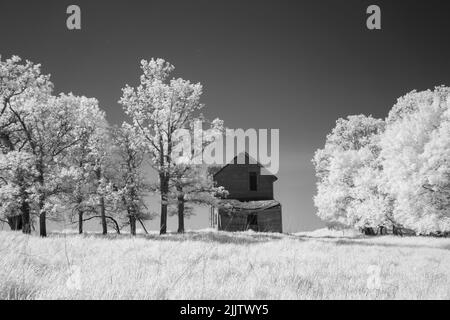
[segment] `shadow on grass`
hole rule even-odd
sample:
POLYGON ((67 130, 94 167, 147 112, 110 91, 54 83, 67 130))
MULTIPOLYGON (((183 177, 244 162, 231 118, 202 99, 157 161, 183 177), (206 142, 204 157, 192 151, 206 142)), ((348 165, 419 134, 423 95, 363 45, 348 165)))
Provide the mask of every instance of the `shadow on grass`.
POLYGON ((340 239, 335 242, 336 245, 340 245, 347 246, 345 245, 358 246, 374 247, 397 248, 402 248, 425 249, 437 249, 450 250, 450 245, 436 246, 421 244, 414 245, 414 244, 389 243, 383 243, 359 241, 349 241, 344 239, 340 239))
MULTIPOLYGON (((98 233, 87 233, 82 235, 74 234, 70 234, 52 233, 51 236, 65 238, 63 237, 81 236, 88 238, 93 238, 113 240, 126 239, 144 239, 158 241, 172 241, 176 242, 193 241, 198 241, 211 243, 212 242, 224 244, 228 243, 233 244, 245 245, 258 243, 262 243, 280 240, 293 237, 285 234, 269 233, 257 233, 237 232, 233 233, 229 232, 200 232, 190 231, 182 234, 170 232, 164 235, 154 234, 138 234, 134 237, 129 234, 110 234, 105 235, 98 233)), ((295 240, 298 237, 294 237, 295 240)))
MULTIPOLYGON (((134 237, 129 234, 116 234, 110 233, 106 235, 98 233, 88 233, 81 235, 86 238, 93 238, 113 240, 130 239, 141 239, 157 241, 171 241, 175 242, 196 241, 212 243, 246 245, 284 240, 292 240, 304 242, 313 241, 317 241, 338 246, 349 246, 397 248, 414 248, 418 249, 423 248, 450 250, 450 245, 445 244, 440 246, 436 246, 424 244, 396 243, 378 242, 371 242, 370 239, 375 239, 380 237, 368 237, 363 235, 354 237, 346 236, 339 237, 329 236, 314 237, 305 235, 283 234, 273 233, 239 232, 203 231, 190 231, 182 234, 171 232, 164 235, 160 235, 156 233, 148 234, 139 234, 134 237)), ((51 237, 67 237, 80 236, 77 234, 70 234, 52 233, 51 237)))
POLYGON ((317 240, 324 239, 335 240, 342 239, 349 240, 368 239, 367 237, 363 235, 353 236, 316 236, 298 235, 290 235, 291 237, 296 238, 304 239, 317 240))
POLYGON ((171 233, 164 235, 145 235, 144 238, 153 240, 174 241, 191 241, 214 242, 224 244, 228 243, 233 244, 239 244, 244 245, 248 244, 261 243, 279 240, 283 239, 285 236, 281 234, 271 234, 265 233, 261 234, 255 233, 251 233, 251 234, 239 232, 235 233, 221 232, 187 232, 183 234, 171 233))

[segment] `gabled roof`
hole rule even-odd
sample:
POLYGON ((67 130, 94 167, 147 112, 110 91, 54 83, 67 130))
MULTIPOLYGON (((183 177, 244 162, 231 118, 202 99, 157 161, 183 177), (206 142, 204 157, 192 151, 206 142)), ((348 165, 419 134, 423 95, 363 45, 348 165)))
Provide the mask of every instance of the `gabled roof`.
POLYGON ((246 152, 242 152, 233 158, 229 163, 222 167, 212 175, 214 178, 217 174, 230 165, 235 164, 237 164, 237 159, 243 155, 245 156, 245 164, 254 164, 261 168, 261 171, 265 171, 265 174, 261 174, 263 175, 270 176, 274 177, 275 182, 278 178, 267 170, 266 168, 253 158, 246 152))

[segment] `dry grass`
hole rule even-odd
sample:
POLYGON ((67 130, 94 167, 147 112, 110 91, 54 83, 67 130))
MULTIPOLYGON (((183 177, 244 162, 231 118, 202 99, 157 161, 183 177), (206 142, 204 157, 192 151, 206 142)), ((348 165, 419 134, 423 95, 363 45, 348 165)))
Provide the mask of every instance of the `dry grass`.
POLYGON ((156 235, 140 236, 134 239, 126 235, 103 237, 99 235, 78 236, 74 235, 52 235, 46 239, 9 232, 0 232, 0 299, 450 299, 450 239, 420 238, 399 238, 388 236, 376 238, 366 238, 343 234, 304 233, 293 235, 242 233, 236 234, 204 231, 160 237, 156 235), (369 289, 368 283, 373 265, 381 271, 379 287, 369 289))

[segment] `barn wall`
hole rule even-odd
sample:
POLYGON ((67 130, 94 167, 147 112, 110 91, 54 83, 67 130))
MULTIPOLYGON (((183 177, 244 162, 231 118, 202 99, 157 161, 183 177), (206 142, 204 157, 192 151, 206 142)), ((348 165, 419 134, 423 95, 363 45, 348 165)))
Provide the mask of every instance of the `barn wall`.
POLYGON ((276 207, 269 209, 265 210, 258 213, 258 223, 259 231, 264 232, 282 232, 282 222, 281 207, 276 207))
MULTIPOLYGON (((281 206, 257 212, 252 211, 257 214, 258 224, 259 231, 264 232, 282 232, 282 219, 281 206)), ((223 210, 219 210, 219 230, 228 231, 247 231, 247 218, 248 214, 252 212, 246 211, 241 212, 230 215, 223 210)))
POLYGON ((226 167, 221 171, 215 175, 214 179, 218 186, 222 186, 229 192, 228 199, 235 199, 243 201, 273 200, 273 185, 274 177, 269 175, 260 175, 260 168, 258 165, 246 164, 238 165, 240 164, 234 164, 226 167), (250 191, 249 184, 249 172, 258 172, 258 186, 257 191, 250 191))
POLYGON ((219 226, 219 230, 228 231, 244 231, 246 230, 247 218, 247 214, 235 213, 231 215, 230 215, 222 210, 219 210, 219 217, 220 221, 219 226))

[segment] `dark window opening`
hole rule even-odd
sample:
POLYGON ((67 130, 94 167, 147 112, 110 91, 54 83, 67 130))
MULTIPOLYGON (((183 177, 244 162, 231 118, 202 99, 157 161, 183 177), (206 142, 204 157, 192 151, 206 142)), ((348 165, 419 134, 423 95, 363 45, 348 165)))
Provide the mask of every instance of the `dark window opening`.
POLYGON ((250 191, 257 191, 257 173, 255 172, 250 172, 249 175, 249 185, 250 191))
POLYGON ((250 230, 258 231, 258 226, 257 215, 255 214, 249 214, 247 217, 247 229, 252 229, 250 230))

